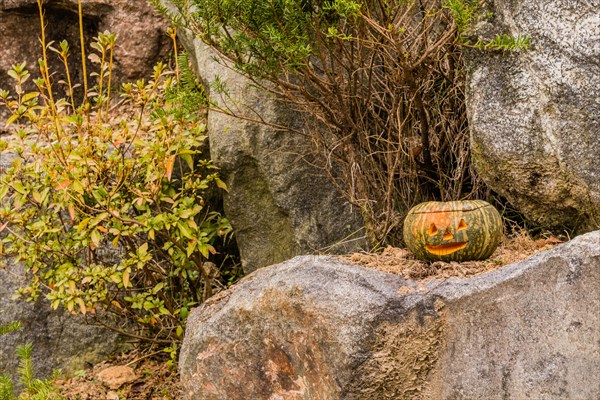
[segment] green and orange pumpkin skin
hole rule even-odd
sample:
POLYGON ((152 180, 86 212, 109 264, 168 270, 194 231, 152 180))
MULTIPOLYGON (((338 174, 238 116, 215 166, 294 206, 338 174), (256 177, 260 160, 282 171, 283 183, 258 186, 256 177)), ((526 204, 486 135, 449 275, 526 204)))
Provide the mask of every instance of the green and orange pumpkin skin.
POLYGON ((502 220, 497 210, 487 202, 480 200, 467 200, 465 201, 439 202, 430 202, 422 203, 412 208, 407 215, 403 227, 403 237, 407 246, 414 254, 417 259, 428 261, 458 261, 483 260, 491 256, 501 240, 503 229, 502 220))

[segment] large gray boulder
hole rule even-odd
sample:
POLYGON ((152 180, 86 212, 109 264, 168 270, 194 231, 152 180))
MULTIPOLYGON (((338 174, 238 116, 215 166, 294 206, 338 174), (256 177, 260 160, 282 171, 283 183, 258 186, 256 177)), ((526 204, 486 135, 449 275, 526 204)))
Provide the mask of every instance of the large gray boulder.
POLYGON ((100 327, 87 324, 83 319, 61 311, 53 311, 47 301, 40 299, 36 302, 27 302, 23 299, 12 300, 18 288, 24 285, 24 277, 22 269, 17 266, 10 265, 5 269, 0 268, 0 324, 18 321, 22 322, 23 330, 0 336, 0 372, 16 376, 19 361, 15 354, 16 346, 30 342, 33 346, 33 362, 36 377, 48 376, 57 368, 66 373, 70 373, 89 367, 113 354, 124 346, 116 333, 100 327))
POLYGON ((248 273, 262 267, 286 260, 296 255, 320 252, 343 253, 360 249, 364 244, 361 218, 358 210, 342 200, 341 195, 320 170, 310 164, 311 143, 306 137, 291 131, 292 127, 301 130, 303 124, 301 116, 293 112, 231 68, 229 64, 189 32, 181 31, 181 38, 193 61, 193 67, 201 78, 216 108, 208 112, 208 129, 211 157, 221 174, 229 189, 224 199, 224 210, 234 229, 244 271, 248 273), (224 91, 215 89, 217 80, 224 91))
POLYGON ((477 27, 477 34, 489 40, 499 33, 531 35, 532 46, 529 50, 511 54, 505 54, 475 51, 470 54, 468 65, 467 106, 471 132, 473 158, 479 174, 493 189, 505 196, 528 217, 542 225, 576 227, 582 232, 600 228, 600 80, 600 0, 543 0, 539 1, 513 0, 494 0, 487 2, 493 18, 477 27))
POLYGON ((195 310, 190 315, 180 357, 180 370, 185 399, 266 399, 337 399, 372 400, 395 399, 591 399, 600 397, 600 358, 598 353, 600 338, 600 231, 595 231, 526 260, 474 278, 420 283, 324 257, 300 257, 253 273, 233 288, 195 310))

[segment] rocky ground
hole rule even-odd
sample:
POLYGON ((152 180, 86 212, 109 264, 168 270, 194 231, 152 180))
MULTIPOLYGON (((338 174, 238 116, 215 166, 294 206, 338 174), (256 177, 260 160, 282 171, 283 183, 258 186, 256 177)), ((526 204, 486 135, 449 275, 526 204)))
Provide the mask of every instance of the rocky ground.
POLYGON ((181 399, 182 395, 179 383, 179 377, 175 367, 169 364, 165 358, 150 357, 135 351, 128 354, 124 354, 102 362, 87 370, 78 372, 73 377, 57 381, 60 394, 69 400, 118 400, 122 399, 135 400, 170 400, 181 399))

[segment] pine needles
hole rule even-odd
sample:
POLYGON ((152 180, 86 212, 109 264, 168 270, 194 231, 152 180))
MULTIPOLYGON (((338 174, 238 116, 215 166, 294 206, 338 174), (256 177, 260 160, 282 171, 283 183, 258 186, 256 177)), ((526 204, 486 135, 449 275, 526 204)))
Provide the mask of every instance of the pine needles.
MULTIPOLYGON (((55 371, 53 375, 47 379, 40 379, 36 378, 32 359, 33 347, 31 343, 26 343, 16 347, 16 355, 20 361, 17 370, 17 375, 19 383, 24 387, 23 391, 17 396, 14 394, 15 390, 15 385, 11 376, 3 372, 0 376, 0 400, 57 400, 62 398, 56 393, 57 389, 53 382, 58 378, 60 371, 55 371)), ((0 325, 0 335, 8 334, 22 329, 22 324, 18 321, 0 325)))

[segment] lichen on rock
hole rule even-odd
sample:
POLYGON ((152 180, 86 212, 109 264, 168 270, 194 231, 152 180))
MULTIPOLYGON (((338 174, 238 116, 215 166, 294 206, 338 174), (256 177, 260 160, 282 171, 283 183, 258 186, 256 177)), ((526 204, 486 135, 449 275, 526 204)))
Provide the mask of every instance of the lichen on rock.
POLYGON ((597 61, 600 56, 597 43, 600 39, 600 17, 595 6, 586 1, 572 0, 516 1, 496 0, 487 4, 492 18, 478 26, 477 33, 489 39, 496 33, 525 34, 531 37, 532 46, 529 50, 508 54, 479 51, 470 51, 468 57, 467 107, 470 127, 472 152, 476 169, 488 185, 507 198, 530 219, 545 226, 574 228, 582 232, 600 228, 600 165, 597 161, 600 156, 598 144, 600 139, 600 67, 597 61))

